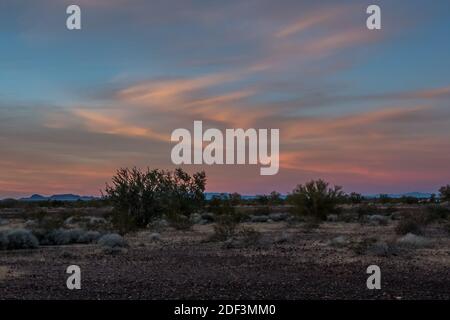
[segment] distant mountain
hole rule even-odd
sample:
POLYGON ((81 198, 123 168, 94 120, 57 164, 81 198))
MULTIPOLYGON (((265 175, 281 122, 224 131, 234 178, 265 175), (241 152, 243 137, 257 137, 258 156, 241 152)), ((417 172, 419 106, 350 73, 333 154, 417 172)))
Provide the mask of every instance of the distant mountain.
MULTIPOLYGON (((228 196, 232 193, 225 193, 227 192, 221 193, 209 192, 205 192, 205 198, 206 200, 210 200, 214 197, 220 197, 221 195, 225 195, 228 196)), ((241 198, 245 200, 250 200, 255 199, 258 197, 255 195, 241 195, 241 198)))
MULTIPOLYGON (((419 199, 429 199, 433 193, 412 192, 408 193, 394 194, 387 194, 388 198, 396 199, 404 197, 411 197, 419 199)), ((206 200, 210 200, 211 199, 215 196, 225 195, 229 195, 231 193, 210 193, 206 192, 205 195, 206 200)), ((253 200, 257 198, 259 196, 255 195, 241 195, 241 198, 245 200, 253 200)), ((373 199, 381 197, 380 196, 380 194, 365 194, 364 197, 369 199, 373 199)), ((286 199, 287 195, 281 195, 281 198, 286 199)))
POLYGON ((98 198, 91 196, 83 196, 71 194, 61 194, 53 195, 49 197, 47 197, 37 194, 33 194, 31 197, 18 199, 21 201, 33 202, 42 201, 88 201, 98 199, 98 198))
POLYGON ((32 196, 28 198, 23 198, 19 200, 25 200, 25 199, 29 201, 46 201, 47 199, 47 198, 38 194, 33 194, 32 196))
MULTIPOLYGON (((53 195, 48 197, 37 194, 33 194, 32 196, 18 199, 21 201, 35 202, 42 201, 88 201, 92 200, 99 199, 98 197, 88 196, 83 196, 72 194, 61 194, 53 195)), ((432 193, 410 192, 411 193, 395 194, 387 194, 388 197, 395 199, 400 198, 404 196, 408 197, 412 197, 420 199, 427 199, 431 197, 432 193)), ((224 193, 206 192, 205 195, 206 200, 211 200, 215 196, 225 195, 229 195, 231 193, 224 193)), ((257 195, 241 195, 241 198, 245 200, 252 200, 257 198, 257 195)), ((368 195, 364 195, 365 198, 379 198, 380 194, 370 194, 368 195)), ((282 195, 282 198, 286 198, 286 195, 282 195)))
MULTIPOLYGON (((210 200, 214 197, 216 196, 219 197, 222 195, 224 195, 228 196, 232 193, 225 193, 227 192, 221 193, 205 192, 205 198, 206 200, 210 200)), ((241 199, 246 200, 252 200, 257 199, 259 195, 241 195, 241 199)), ((286 195, 281 195, 281 198, 285 199, 286 197, 286 195)))
MULTIPOLYGON (((427 199, 431 197, 432 193, 431 193, 411 192, 410 193, 394 194, 387 194, 388 197, 394 199, 396 199, 404 197, 411 197, 419 199, 427 199)), ((380 196, 380 194, 372 195, 374 194, 370 195, 364 195, 364 197, 369 198, 379 198, 380 196)))

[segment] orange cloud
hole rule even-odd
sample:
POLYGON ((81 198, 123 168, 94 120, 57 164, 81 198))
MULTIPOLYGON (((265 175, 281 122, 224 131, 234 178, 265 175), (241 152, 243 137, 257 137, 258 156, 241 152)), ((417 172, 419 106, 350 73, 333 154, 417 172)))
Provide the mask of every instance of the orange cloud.
POLYGON ((154 140, 167 142, 170 140, 168 135, 158 133, 151 129, 128 124, 119 118, 116 118, 112 116, 106 116, 98 112, 82 109, 74 109, 73 114, 77 116, 82 120, 86 128, 92 132, 121 135, 132 137, 139 137, 148 138, 154 140))
POLYGON ((345 116, 333 118, 299 118, 301 119, 291 121, 284 129, 284 134, 287 139, 299 139, 318 137, 332 137, 353 134, 356 129, 365 128, 370 129, 370 125, 381 123, 390 120, 395 122, 431 108, 428 106, 416 106, 414 107, 407 107, 389 108, 345 116))
POLYGON ((337 7, 335 8, 323 9, 317 12, 310 13, 305 17, 303 17, 299 20, 284 27, 275 34, 276 37, 281 38, 287 37, 296 34, 300 33, 312 27, 323 24, 324 22, 340 17, 344 11, 344 7, 337 7))
POLYGON ((365 31, 361 30, 361 28, 355 28, 353 29, 345 30, 316 39, 310 42, 305 45, 305 51, 309 53, 318 54, 328 54, 333 51, 368 41, 371 39, 365 31))
POLYGON ((450 97, 450 86, 448 87, 439 88, 433 89, 423 90, 411 93, 408 96, 412 98, 419 98, 428 99, 433 98, 450 97))
POLYGON ((186 79, 163 80, 151 81, 142 83, 120 90, 116 97, 125 102, 147 106, 155 106, 161 105, 172 108, 177 108, 183 96, 184 95, 194 91, 208 88, 216 85, 231 81, 236 79, 236 75, 228 74, 214 74, 194 78, 186 79))

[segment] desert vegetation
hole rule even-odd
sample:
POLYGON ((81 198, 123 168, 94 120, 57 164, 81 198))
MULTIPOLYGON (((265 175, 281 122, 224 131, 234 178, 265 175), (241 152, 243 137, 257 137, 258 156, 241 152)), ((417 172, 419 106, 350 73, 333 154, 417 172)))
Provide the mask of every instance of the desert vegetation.
MULTIPOLYGON (((40 256, 57 254, 52 248, 63 251, 62 259, 87 259, 84 263, 89 264, 101 257, 122 257, 128 263, 151 263, 153 255, 164 261, 173 255, 167 266, 175 275, 180 268, 201 267, 194 257, 200 255, 218 263, 217 268, 223 268, 231 262, 221 260, 230 255, 242 264, 236 271, 256 261, 268 268, 276 268, 286 263, 294 269, 306 261, 315 265, 331 265, 352 268, 347 261, 372 262, 391 264, 393 269, 420 262, 419 271, 441 270, 441 263, 447 264, 450 254, 450 208, 447 195, 448 186, 440 188, 440 193, 427 199, 391 198, 385 195, 369 198, 357 193, 344 193, 341 187, 331 185, 323 180, 314 180, 298 185, 286 196, 274 191, 268 194, 248 197, 236 193, 208 195, 205 191, 207 179, 204 172, 189 174, 180 169, 169 171, 131 168, 119 169, 106 187, 102 198, 90 201, 60 202, 25 202, 8 199, 0 202, 0 250, 19 256, 22 251, 40 256)), ((0 256, 0 265, 6 262, 0 256)), ((51 257, 46 263, 59 258, 51 257)), ((123 263, 116 259, 110 263, 123 263)), ((290 267, 278 271, 283 273, 290 267)))
POLYGON ((172 220, 175 225, 179 225, 188 220, 190 214, 202 208, 204 200, 204 194, 206 182, 206 177, 204 172, 198 172, 191 176, 181 169, 177 169, 173 172, 155 169, 143 171, 136 168, 123 168, 118 170, 112 181, 112 185, 107 185, 106 190, 106 198, 112 203, 114 210, 112 216, 112 223, 123 233, 133 229, 145 227, 154 220, 164 215, 172 220))
MULTIPOLYGON (((155 169, 122 168, 117 171, 110 183, 106 185, 104 196, 99 200, 68 202, 44 202, 26 203, 12 199, 6 199, 0 202, 0 208, 5 212, 20 213, 25 222, 16 229, 1 228, 0 233, 0 248, 4 250, 35 248, 39 246, 103 243, 108 243, 107 239, 147 230, 158 232, 171 228, 182 231, 188 231, 195 225, 206 225, 211 224, 213 233, 205 240, 219 242, 231 242, 237 239, 244 239, 243 243, 257 243, 261 237, 260 233, 247 224, 258 223, 283 222, 288 226, 297 226, 308 232, 315 230, 323 223, 358 223, 362 225, 385 226, 392 225, 395 236, 404 236, 410 234, 421 236, 425 233, 426 229, 434 224, 443 225, 442 230, 447 230, 450 211, 448 204, 450 185, 441 187, 439 196, 433 195, 428 199, 421 199, 404 196, 394 199, 382 194, 375 198, 367 198, 357 193, 345 194, 341 186, 331 186, 324 180, 313 180, 297 186, 286 197, 275 191, 265 195, 258 195, 254 197, 243 197, 237 193, 214 195, 209 199, 205 199, 206 176, 204 172, 198 172, 191 175, 181 169, 170 171, 155 169)), ((5 225, 7 220, 2 218, 0 225, 5 225)), ((335 243, 344 243, 338 239, 335 243)), ((122 248, 127 246, 117 245, 122 248)))

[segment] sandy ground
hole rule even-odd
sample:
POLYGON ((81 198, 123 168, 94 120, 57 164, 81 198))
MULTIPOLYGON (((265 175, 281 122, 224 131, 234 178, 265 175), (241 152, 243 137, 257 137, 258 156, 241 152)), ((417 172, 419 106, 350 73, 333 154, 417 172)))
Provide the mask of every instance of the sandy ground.
POLYGON ((205 241, 213 231, 212 225, 195 225, 193 230, 185 232, 169 229, 161 232, 161 239, 155 242, 150 239, 150 231, 127 236, 129 247, 121 252, 113 254, 106 253, 97 245, 76 245, 53 247, 42 247, 34 250, 0 251, 0 299, 7 299, 450 299, 450 237, 430 228, 428 236, 433 242, 424 248, 399 248, 395 253, 385 256, 355 253, 351 244, 370 237, 392 243, 396 240, 393 223, 386 226, 371 226, 354 223, 323 223, 319 229, 309 231, 297 226, 292 227, 283 222, 275 223, 247 223, 263 235, 257 243, 242 247, 228 248, 222 243, 205 241), (71 264, 80 265, 82 274, 82 289, 71 291, 66 288, 66 268, 71 264), (382 290, 368 290, 366 286, 366 268, 371 264, 379 265, 382 275, 382 290), (330 245, 330 240, 338 236, 344 236, 348 243, 340 246, 330 245), (286 241, 281 244, 276 241, 281 235, 286 241))

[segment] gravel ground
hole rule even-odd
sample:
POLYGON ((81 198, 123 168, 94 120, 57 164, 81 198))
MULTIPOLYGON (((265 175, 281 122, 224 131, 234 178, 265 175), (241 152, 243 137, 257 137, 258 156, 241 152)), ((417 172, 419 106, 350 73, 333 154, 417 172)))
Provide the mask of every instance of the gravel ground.
POLYGON ((222 243, 204 241, 212 231, 212 225, 195 226, 194 230, 186 232, 167 230, 161 233, 160 241, 151 240, 149 231, 126 237, 130 247, 118 253, 106 253, 97 245, 79 245, 52 247, 41 247, 35 250, 0 251, 0 299, 7 299, 450 299, 450 238, 435 234, 432 246, 417 249, 401 248, 394 253, 386 256, 355 253, 350 244, 339 246, 330 245, 330 241, 340 235, 350 243, 372 236, 388 242, 394 240, 393 226, 365 226, 349 223, 325 223, 318 230, 308 231, 298 227, 288 227, 283 223, 248 224, 262 232, 262 237, 257 243, 238 248, 228 248, 222 243), (82 274, 82 289, 70 291, 66 287, 66 267, 73 264, 80 265, 82 274), (372 264, 379 265, 382 273, 382 290, 368 290, 366 286, 366 268, 372 264), (275 241, 282 234, 286 241, 280 244, 275 241))

